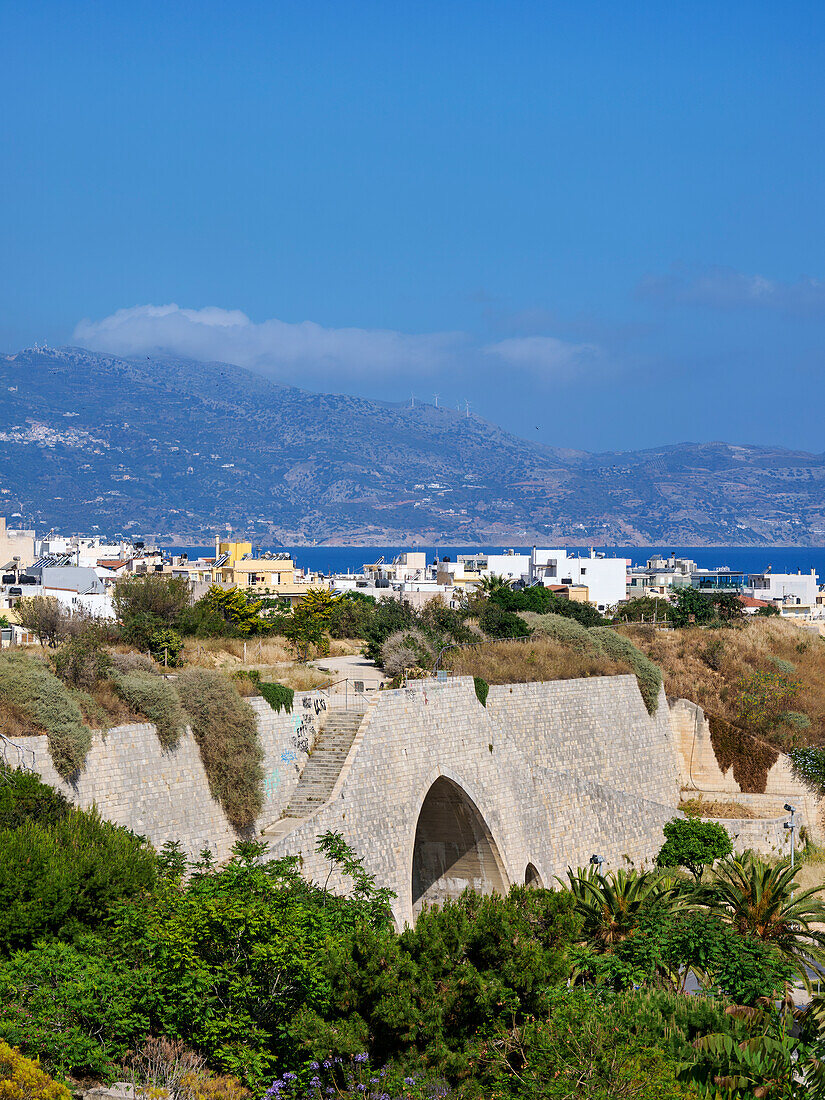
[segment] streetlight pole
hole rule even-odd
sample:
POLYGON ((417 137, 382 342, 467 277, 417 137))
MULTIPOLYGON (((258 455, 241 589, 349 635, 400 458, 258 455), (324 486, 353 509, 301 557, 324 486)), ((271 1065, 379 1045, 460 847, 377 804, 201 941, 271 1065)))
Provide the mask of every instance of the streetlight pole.
POLYGON ((784 809, 790 813, 790 821, 784 822, 783 827, 790 832, 790 841, 791 849, 790 864, 792 871, 794 867, 795 850, 794 835, 796 827, 794 817, 795 819, 796 808, 789 804, 785 804, 784 809))
POLYGON ((601 875, 601 868, 604 863, 604 859, 595 853, 591 856, 589 861, 592 867, 596 870, 597 874, 601 875))

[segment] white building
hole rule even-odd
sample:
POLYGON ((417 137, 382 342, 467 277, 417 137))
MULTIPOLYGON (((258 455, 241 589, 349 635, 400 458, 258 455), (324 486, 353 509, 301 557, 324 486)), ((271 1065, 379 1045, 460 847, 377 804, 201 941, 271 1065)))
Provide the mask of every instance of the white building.
POLYGON ((762 574, 749 574, 747 593, 755 598, 776 603, 783 615, 794 616, 811 616, 817 614, 818 578, 813 569, 809 574, 798 573, 774 573, 768 570, 762 574))
POLYGON ((610 558, 591 550, 589 556, 568 556, 566 549, 538 549, 534 547, 530 559, 529 583, 540 583, 546 586, 559 585, 586 586, 588 590, 588 600, 602 613, 613 607, 626 598, 628 562, 625 558, 610 558))

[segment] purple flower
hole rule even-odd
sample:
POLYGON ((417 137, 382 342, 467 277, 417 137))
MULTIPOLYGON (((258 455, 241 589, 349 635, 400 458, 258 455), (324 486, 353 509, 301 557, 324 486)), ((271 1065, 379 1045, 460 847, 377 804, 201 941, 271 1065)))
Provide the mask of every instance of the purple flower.
POLYGON ((328 1069, 332 1067, 332 1062, 329 1060, 324 1060, 322 1064, 324 1068, 328 1069))
POLYGON ((317 1088, 321 1086, 321 1079, 316 1075, 311 1078, 310 1082, 310 1086, 317 1088))
POLYGON ((310 1063, 310 1069, 314 1071, 316 1071, 320 1068, 320 1064, 316 1061, 310 1063))
POLYGON ((288 1071, 283 1074, 283 1080, 297 1080, 297 1075, 293 1072, 288 1071))
POLYGON ((355 1055, 354 1060, 357 1063, 366 1063, 368 1060, 368 1054, 365 1052, 363 1052, 355 1055))

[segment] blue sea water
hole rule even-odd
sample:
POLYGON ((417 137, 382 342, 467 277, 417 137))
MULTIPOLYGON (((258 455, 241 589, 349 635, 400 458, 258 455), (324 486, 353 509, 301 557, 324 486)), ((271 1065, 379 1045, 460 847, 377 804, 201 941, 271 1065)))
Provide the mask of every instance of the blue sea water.
MULTIPOLYGON (((728 566, 732 569, 759 573, 770 566, 774 572, 809 572, 813 568, 821 580, 825 578, 825 547, 736 547, 714 548, 661 546, 639 547, 594 547, 608 556, 627 558, 634 564, 643 564, 655 553, 692 558, 700 568, 715 568, 728 566)), ((437 556, 454 560, 457 555, 477 552, 500 553, 510 549, 517 553, 530 553, 531 547, 511 546, 482 545, 470 547, 410 545, 404 546, 315 546, 261 548, 290 552, 299 568, 327 573, 361 572, 365 563, 375 562, 382 557, 389 562, 403 550, 426 552, 429 563, 437 556)), ((187 552, 193 556, 214 554, 214 547, 172 547, 174 553, 187 552)), ((589 554, 590 547, 568 548, 569 553, 589 554)))

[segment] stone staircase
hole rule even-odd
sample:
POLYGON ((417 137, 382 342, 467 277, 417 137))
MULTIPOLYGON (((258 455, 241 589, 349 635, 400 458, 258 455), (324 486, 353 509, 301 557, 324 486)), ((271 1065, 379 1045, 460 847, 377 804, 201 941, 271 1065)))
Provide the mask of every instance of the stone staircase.
POLYGON ((307 817, 329 799, 336 781, 346 760, 364 716, 363 712, 331 709, 327 711, 324 725, 303 770, 297 787, 281 819, 302 819, 307 817))

